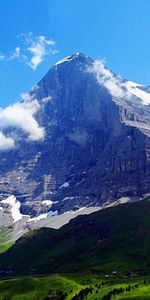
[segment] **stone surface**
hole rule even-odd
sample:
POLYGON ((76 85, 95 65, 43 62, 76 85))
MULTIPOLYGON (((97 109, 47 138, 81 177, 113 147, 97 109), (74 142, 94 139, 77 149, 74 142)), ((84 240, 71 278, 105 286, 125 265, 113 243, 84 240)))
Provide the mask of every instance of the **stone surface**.
MULTIPOLYGON (((86 206, 98 206, 107 201, 114 201, 122 197, 132 197, 141 196, 146 193, 150 193, 150 107, 142 103, 139 98, 133 96, 132 101, 125 97, 121 99, 113 97, 106 87, 99 83, 94 73, 88 71, 93 64, 93 60, 83 54, 76 54, 60 63, 54 65, 31 93, 40 102, 40 109, 36 116, 39 124, 45 128, 45 141, 35 142, 27 141, 25 137, 19 140, 16 149, 5 152, 0 152, 0 200, 4 199, 10 195, 14 194, 21 203, 21 213, 36 216, 49 210, 56 210, 60 213, 86 206), (53 200, 53 206, 41 205, 42 200, 53 200)), ((149 89, 145 86, 145 91, 149 94, 149 89)))

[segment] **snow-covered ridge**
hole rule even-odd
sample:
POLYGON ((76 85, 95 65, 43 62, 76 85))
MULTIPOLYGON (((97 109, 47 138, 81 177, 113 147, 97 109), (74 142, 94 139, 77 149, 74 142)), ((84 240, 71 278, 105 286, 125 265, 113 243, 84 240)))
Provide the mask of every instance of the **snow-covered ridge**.
MULTIPOLYGON (((128 81, 124 82, 121 78, 122 77, 117 76, 111 71, 105 67, 103 61, 99 61, 97 60, 93 63, 93 67, 92 69, 95 73, 96 71, 98 81, 103 85, 107 87, 111 94, 112 91, 114 96, 124 96, 126 97, 130 95, 132 98, 132 95, 138 97, 142 102, 141 104, 145 105, 149 105, 150 103, 150 93, 147 92, 140 88, 144 88, 144 85, 139 84, 132 81, 128 81), (125 93, 125 89, 127 91, 128 95, 125 93)), ((63 63, 72 61, 73 60, 78 57, 83 56, 88 59, 88 56, 83 54, 79 52, 78 52, 72 56, 68 56, 55 63, 56 66, 63 63)))
POLYGON ((85 56, 87 58, 89 57, 79 52, 76 53, 76 54, 69 56, 66 57, 55 63, 56 66, 63 63, 71 61, 76 58, 81 56, 85 56))
POLYGON ((55 63, 55 65, 58 65, 63 63, 66 62, 70 61, 71 56, 68 56, 55 63))
POLYGON ((149 105, 150 103, 150 93, 143 91, 145 90, 140 89, 140 87, 144 87, 144 86, 137 83, 131 81, 127 81, 125 87, 126 85, 126 87, 128 91, 129 92, 133 95, 141 99, 143 104, 145 105, 149 105))
POLYGON ((114 99, 116 99, 118 104, 121 100, 123 100, 125 104, 126 100, 128 102, 130 101, 131 103, 135 100, 133 96, 137 97, 139 101, 139 104, 144 105, 149 105, 150 103, 150 93, 144 90, 146 86, 136 83, 132 81, 123 80, 121 77, 115 74, 105 66, 105 62, 101 60, 95 60, 91 66, 89 66, 88 71, 95 74, 97 80, 100 85, 105 87, 107 89, 114 99))

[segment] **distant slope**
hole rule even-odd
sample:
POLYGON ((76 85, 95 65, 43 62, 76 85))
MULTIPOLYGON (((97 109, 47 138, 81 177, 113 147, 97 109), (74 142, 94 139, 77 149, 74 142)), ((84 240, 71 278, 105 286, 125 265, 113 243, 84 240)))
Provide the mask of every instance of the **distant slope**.
POLYGON ((22 237, 6 252, 0 255, 0 268, 5 272, 6 269, 10 269, 17 274, 28 274, 64 272, 87 271, 95 270, 106 274, 115 270, 118 272, 125 272, 132 271, 144 274, 148 274, 150 270, 150 216, 150 200, 147 199, 140 202, 118 206, 101 211, 85 216, 80 216, 58 230, 45 228, 35 231, 30 232, 22 237))

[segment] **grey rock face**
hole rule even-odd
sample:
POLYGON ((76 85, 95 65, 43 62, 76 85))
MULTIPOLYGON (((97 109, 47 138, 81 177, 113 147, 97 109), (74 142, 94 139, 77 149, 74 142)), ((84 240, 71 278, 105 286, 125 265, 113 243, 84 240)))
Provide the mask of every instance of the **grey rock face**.
POLYGON ((45 140, 40 142, 29 142, 24 138, 20 139, 16 148, 10 151, 0 153, 0 196, 2 200, 13 193, 21 203, 21 210, 23 214, 37 215, 50 210, 58 210, 59 213, 84 206, 97 206, 109 200, 113 201, 126 196, 140 196, 150 191, 150 107, 142 104, 139 99, 133 96, 133 102, 126 99, 114 99, 105 86, 99 84, 94 73, 88 71, 93 62, 90 58, 82 54, 76 54, 61 63, 54 65, 31 93, 40 102, 40 109, 36 116, 39 124, 45 128, 45 140), (42 200, 50 200, 54 202, 52 207, 41 205, 42 200))

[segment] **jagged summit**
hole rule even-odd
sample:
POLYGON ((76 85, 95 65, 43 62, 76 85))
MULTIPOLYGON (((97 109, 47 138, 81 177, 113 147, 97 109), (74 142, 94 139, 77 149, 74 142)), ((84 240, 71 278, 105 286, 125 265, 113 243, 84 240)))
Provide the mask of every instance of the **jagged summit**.
POLYGON ((55 65, 57 65, 67 62, 69 62, 77 60, 83 62, 90 62, 88 61, 92 62, 92 59, 88 56, 83 53, 79 52, 76 53, 70 56, 68 56, 55 63, 55 65))

